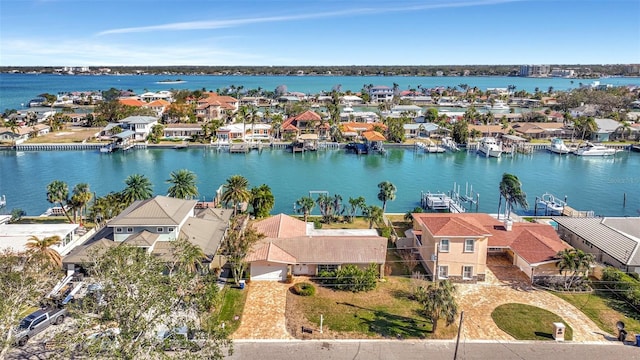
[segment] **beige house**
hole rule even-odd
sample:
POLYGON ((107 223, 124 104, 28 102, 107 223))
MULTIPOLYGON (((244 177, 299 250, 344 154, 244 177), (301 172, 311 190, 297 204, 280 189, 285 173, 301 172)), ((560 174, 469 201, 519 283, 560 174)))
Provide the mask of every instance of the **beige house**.
POLYGON ((500 221, 486 214, 478 213, 413 213, 413 242, 412 247, 419 256, 424 267, 432 274, 436 274, 439 279, 449 279, 459 282, 476 282, 485 280, 489 255, 505 255, 513 265, 518 267, 532 282, 539 278, 560 275, 556 264, 558 260, 556 256, 558 252, 571 247, 559 238, 552 225, 524 222, 500 221))
POLYGON ((382 275, 385 262, 387 239, 379 236, 376 230, 366 229, 314 229, 313 225, 284 214, 280 214, 266 219, 254 222, 251 226, 266 236, 262 241, 255 245, 245 260, 250 264, 250 270, 251 280, 284 281, 288 275, 307 275, 314 276, 323 270, 334 270, 344 265, 351 264, 364 268, 373 263, 378 265, 382 275))

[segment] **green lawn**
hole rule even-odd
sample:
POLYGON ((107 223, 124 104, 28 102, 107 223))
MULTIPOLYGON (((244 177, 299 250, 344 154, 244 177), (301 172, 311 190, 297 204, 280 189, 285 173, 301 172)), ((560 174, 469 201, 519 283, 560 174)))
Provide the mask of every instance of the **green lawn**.
POLYGON ((586 315, 597 324, 600 329, 610 334, 617 335, 616 322, 620 321, 624 322, 626 331, 631 335, 640 333, 640 314, 632 308, 628 306, 625 302, 607 294, 600 294, 596 293, 590 294, 572 294, 551 292, 555 295, 572 304, 586 315))
POLYGON ((224 321, 226 329, 228 330, 230 335, 232 333, 239 327, 247 295, 247 290, 242 290, 228 286, 225 286, 222 296, 223 296, 223 300, 218 319, 220 322, 224 321))
POLYGON ((557 315, 544 309, 528 305, 515 303, 509 303, 498 306, 491 314, 492 318, 498 327, 513 337, 517 340, 553 340, 553 322, 561 322, 565 324, 565 340, 572 340, 572 328, 557 315))
POLYGON ((417 302, 409 299, 410 289, 410 280, 405 278, 388 277, 388 281, 379 283, 375 290, 368 292, 356 293, 334 290, 318 286, 316 294, 310 297, 293 296, 296 309, 302 312, 308 321, 319 325, 322 313, 325 326, 332 331, 351 335, 348 337, 377 338, 383 337, 402 338, 443 338, 450 339, 454 337, 457 329, 455 325, 447 327, 442 324, 438 328, 438 334, 431 334, 432 327, 431 323, 421 315, 420 306, 417 302))

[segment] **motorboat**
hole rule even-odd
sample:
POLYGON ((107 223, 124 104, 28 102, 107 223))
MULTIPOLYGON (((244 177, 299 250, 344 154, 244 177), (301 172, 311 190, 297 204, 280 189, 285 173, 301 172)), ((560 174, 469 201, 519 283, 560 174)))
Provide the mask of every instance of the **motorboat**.
POLYGON ((544 215, 561 215, 565 206, 566 206, 566 202, 561 200, 556 199, 554 195, 548 193, 544 193, 538 200, 536 205, 536 209, 544 210, 544 215))
POLYGON ((510 109, 508 105, 503 101, 496 101, 492 104, 490 103, 484 106, 486 108, 484 109, 493 110, 508 110, 510 109))
POLYGON ((480 140, 478 147, 478 152, 482 153, 487 157, 500 157, 502 153, 502 148, 497 142, 495 138, 491 137, 485 137, 480 140))
POLYGON ((576 150, 575 154, 579 156, 608 156, 615 155, 617 151, 616 149, 611 149, 606 147, 602 145, 593 144, 588 141, 584 147, 580 147, 576 150))
POLYGON ((563 140, 559 138, 552 138, 551 143, 547 148, 548 151, 559 154, 568 154, 571 150, 565 145, 563 140))

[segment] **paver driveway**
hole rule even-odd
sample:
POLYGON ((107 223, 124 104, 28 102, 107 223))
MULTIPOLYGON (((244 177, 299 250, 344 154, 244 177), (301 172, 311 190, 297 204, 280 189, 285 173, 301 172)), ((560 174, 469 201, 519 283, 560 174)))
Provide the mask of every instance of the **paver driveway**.
POLYGON ((234 339, 292 339, 286 329, 285 313, 286 305, 286 295, 288 290, 291 285, 273 281, 253 281, 246 288, 248 292, 240 326, 231 336, 234 339))
MULTIPOLYGON (((546 291, 532 289, 527 284, 525 274, 518 274, 519 270, 508 263, 495 266, 489 266, 486 282, 475 284, 457 284, 460 310, 463 310, 465 315, 462 335, 465 339, 474 340, 514 340, 511 336, 498 328, 491 318, 491 314, 497 306, 507 303, 520 303, 535 306, 555 313, 573 328, 573 341, 579 342, 594 341, 607 342, 604 332, 598 328, 596 324, 574 306, 546 291)), ((549 323, 549 334, 553 329, 549 323)))

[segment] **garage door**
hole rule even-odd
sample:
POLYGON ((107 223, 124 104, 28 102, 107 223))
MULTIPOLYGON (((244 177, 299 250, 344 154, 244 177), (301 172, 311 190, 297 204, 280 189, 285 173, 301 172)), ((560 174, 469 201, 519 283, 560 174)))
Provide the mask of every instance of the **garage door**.
POLYGON ((287 273, 287 265, 285 264, 269 263, 271 264, 251 264, 251 281, 285 281, 287 273))

